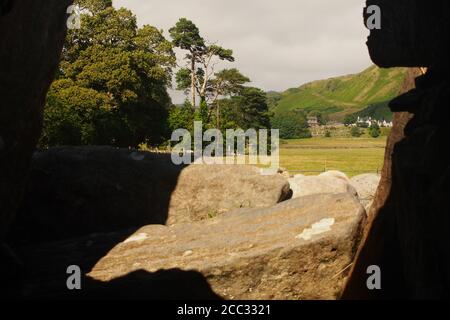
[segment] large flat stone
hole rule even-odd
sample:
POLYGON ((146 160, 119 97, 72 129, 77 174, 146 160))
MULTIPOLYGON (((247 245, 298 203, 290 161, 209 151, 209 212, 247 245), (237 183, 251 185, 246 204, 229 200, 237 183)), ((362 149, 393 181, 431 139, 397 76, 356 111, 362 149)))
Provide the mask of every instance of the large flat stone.
MULTIPOLYGON (((76 296, 101 297, 134 297, 138 292, 146 292, 138 298, 181 297, 175 286, 170 296, 164 283, 170 280, 171 270, 178 270, 176 274, 194 272, 206 280, 214 293, 226 299, 334 299, 339 296, 358 244, 365 217, 365 210, 354 197, 348 194, 334 195, 316 195, 290 200, 268 209, 242 209, 210 220, 171 226, 153 225, 143 227, 131 234, 118 234, 96 235, 86 238, 38 246, 20 248, 21 257, 29 264, 34 265, 30 271, 27 293, 28 297, 76 296), (81 292, 73 293, 65 289, 66 269, 69 264, 79 264, 87 274, 86 285, 81 292), (136 281, 136 274, 141 283, 132 291, 115 290, 115 284, 120 282, 122 286, 130 281, 136 281), (101 252, 105 253, 98 261, 94 257, 101 252)), ((192 281, 192 288, 188 291, 184 286, 182 299, 200 295, 196 283, 192 281)))

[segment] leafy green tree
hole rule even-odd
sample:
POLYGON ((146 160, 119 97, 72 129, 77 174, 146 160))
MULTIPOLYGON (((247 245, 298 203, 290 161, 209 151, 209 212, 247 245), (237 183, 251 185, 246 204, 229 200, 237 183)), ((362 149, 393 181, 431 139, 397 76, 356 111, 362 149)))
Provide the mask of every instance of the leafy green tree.
POLYGON ((101 127, 111 111, 112 106, 110 98, 106 95, 89 88, 84 88, 76 85, 70 80, 67 79, 54 82, 47 96, 47 101, 46 110, 44 114, 44 128, 41 140, 41 145, 45 146, 62 145, 103 144, 110 144, 112 141, 102 141, 97 129, 101 127))
POLYGON ((249 83, 251 79, 241 74, 239 70, 235 68, 230 69, 225 69, 215 74, 215 78, 211 82, 212 85, 210 89, 211 94, 214 100, 221 96, 235 96, 241 93, 244 89, 244 84, 249 83))
POLYGON ((266 93, 259 88, 249 87, 244 87, 239 96, 232 97, 236 104, 236 108, 237 112, 236 117, 236 124, 241 128, 245 130, 250 129, 248 128, 257 129, 270 128, 270 116, 267 103, 266 93))
POLYGON ((215 115, 216 124, 216 128, 221 128, 220 107, 221 101, 218 97, 231 97, 236 96, 242 93, 244 89, 244 84, 250 82, 249 78, 241 74, 239 70, 234 68, 232 69, 225 69, 215 74, 215 78, 211 81, 212 83, 210 90, 210 94, 212 97, 212 101, 211 103, 216 110, 215 115))
POLYGON ((280 130, 280 138, 285 139, 292 139, 309 138, 311 137, 311 133, 308 127, 307 117, 306 117, 305 113, 299 110, 294 110, 288 111, 279 112, 274 115, 271 120, 272 128, 280 130))
POLYGON ((370 127, 369 129, 369 133, 372 138, 378 138, 381 134, 381 130, 379 126, 375 121, 370 127))
POLYGON ((203 127, 205 130, 207 126, 208 127, 210 123, 210 115, 206 101, 202 101, 201 100, 200 105, 195 111, 194 116, 194 120, 197 121, 202 121, 204 125, 203 127))
POLYGON ((357 116, 354 114, 348 114, 350 115, 346 115, 344 119, 344 124, 348 126, 356 123, 357 121, 357 116))
POLYGON ((169 112, 168 123, 169 130, 172 132, 178 129, 185 129, 193 132, 193 120, 194 122, 193 113, 193 109, 188 100, 181 106, 172 106, 169 112))
POLYGON ((320 112, 318 111, 311 111, 308 116, 313 117, 317 117, 318 123, 321 125, 326 125, 328 121, 328 118, 320 112))
POLYGON ((48 145, 65 144, 69 141, 73 144, 112 144, 125 147, 136 146, 141 143, 158 144, 166 138, 168 131, 167 124, 168 110, 172 102, 166 90, 171 85, 172 71, 176 61, 171 42, 165 39, 160 30, 148 25, 138 28, 135 17, 132 12, 123 8, 114 9, 110 0, 76 0, 82 9, 81 29, 69 30, 63 51, 58 76, 51 88, 45 112, 46 124, 44 131, 46 137, 42 141, 48 145), (67 126, 69 121, 74 132, 81 131, 81 139, 64 138, 59 134, 61 125, 67 126))
POLYGON ((352 137, 361 137, 363 134, 363 132, 359 127, 355 126, 350 129, 350 133, 352 137))
POLYGON ((223 130, 228 129, 234 129, 239 128, 245 130, 252 128, 255 129, 270 128, 270 115, 267 104, 265 92, 257 88, 249 87, 243 87, 243 88, 239 95, 233 96, 230 98, 219 100, 221 106, 220 111, 220 125, 219 129, 223 130))

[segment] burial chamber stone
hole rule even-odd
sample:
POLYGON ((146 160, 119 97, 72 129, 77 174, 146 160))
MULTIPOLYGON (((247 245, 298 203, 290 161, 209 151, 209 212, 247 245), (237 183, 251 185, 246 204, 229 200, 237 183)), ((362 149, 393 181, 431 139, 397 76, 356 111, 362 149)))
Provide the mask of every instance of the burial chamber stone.
POLYGON ((20 202, 28 175, 31 157, 41 132, 43 108, 46 94, 55 74, 66 33, 66 9, 72 1, 68 0, 0 0, 0 165, 0 281, 2 285, 1 295, 12 295, 19 285, 17 278, 18 271, 20 267, 12 252, 2 244, 5 238, 20 202))
POLYGON ((371 30, 367 43, 372 60, 380 67, 446 67, 450 67, 448 43, 450 39, 450 18, 450 2, 445 0, 437 0, 433 1, 423 0, 367 0, 367 6, 376 5, 381 8, 381 30, 371 30))
POLYGON ((448 245, 450 241, 450 213, 448 202, 450 179, 450 158, 447 150, 450 139, 448 124, 450 113, 450 57, 447 46, 450 35, 450 2, 443 0, 432 1, 414 0, 387 1, 383 0, 369 0, 367 5, 379 5, 382 11, 383 21, 381 30, 373 30, 367 43, 373 61, 383 67, 405 66, 428 67, 426 72, 407 84, 402 95, 391 102, 391 109, 396 112, 394 129, 389 139, 381 182, 370 213, 368 226, 353 269, 342 298, 347 299, 381 299, 396 298, 433 299, 450 297, 450 251, 448 245), (372 264, 380 267, 383 279, 383 290, 368 290, 366 269, 372 264))
POLYGON ((81 298, 123 298, 154 299, 171 298, 190 299, 200 296, 204 298, 245 299, 335 299, 340 295, 357 247, 366 216, 364 209, 355 197, 345 194, 322 194, 289 200, 269 208, 241 209, 204 221, 178 224, 173 226, 149 225, 133 231, 91 235, 85 237, 37 245, 19 246, 16 250, 27 266, 27 281, 24 287, 24 297, 29 298, 61 298, 68 299, 81 298), (66 267, 76 263, 83 272, 82 291, 69 292, 66 287, 66 267))
POLYGON ((34 0, 19 1, 11 0, 2 0, 0 4, 0 94, 1 98, 0 111, 0 241, 3 239, 19 204, 28 174, 31 157, 41 132, 43 108, 47 91, 53 79, 66 33, 66 10, 71 1, 67 0, 50 0, 45 2, 34 0))

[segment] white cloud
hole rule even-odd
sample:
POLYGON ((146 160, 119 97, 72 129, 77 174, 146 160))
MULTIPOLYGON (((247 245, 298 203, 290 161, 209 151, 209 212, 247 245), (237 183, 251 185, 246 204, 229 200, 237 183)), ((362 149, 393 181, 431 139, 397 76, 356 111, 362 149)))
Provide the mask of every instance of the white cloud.
MULTIPOLYGON (((138 0, 113 0, 114 6, 130 8, 137 16, 139 25, 150 24, 164 30, 167 37, 167 30, 175 24, 180 17, 185 17, 193 21, 199 28, 203 37, 210 41, 217 42, 224 47, 233 49, 236 61, 233 65, 253 80, 253 85, 269 90, 281 91, 311 81, 344 74, 359 72, 371 64, 365 44, 368 32, 363 25, 362 14, 365 1, 361 0, 185 0, 150 1, 138 0)), ((174 102, 179 103, 183 95, 173 93, 174 102)))

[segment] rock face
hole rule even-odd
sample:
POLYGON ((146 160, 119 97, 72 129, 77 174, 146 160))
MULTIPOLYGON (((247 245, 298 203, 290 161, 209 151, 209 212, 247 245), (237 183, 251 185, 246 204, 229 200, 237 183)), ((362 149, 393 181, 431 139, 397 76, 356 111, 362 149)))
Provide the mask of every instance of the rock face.
POLYGON ((354 272, 344 297, 397 298, 433 299, 447 298, 450 289, 449 274, 450 253, 446 245, 450 240, 447 230, 450 228, 448 205, 444 199, 448 197, 448 192, 450 160, 444 150, 449 138, 445 121, 449 115, 447 105, 450 98, 450 79, 448 74, 443 75, 430 70, 425 75, 416 79, 416 88, 390 103, 397 108, 399 100, 414 115, 404 129, 405 137, 395 144, 392 155, 391 187, 386 200, 376 213, 357 261, 354 272), (370 292, 361 285, 363 269, 375 264, 380 266, 385 276, 385 289, 381 292, 370 292), (409 99, 420 96, 419 100, 409 99))
MULTIPOLYGON (((44 1, 34 0, 0 0, 0 7, 0 170, 0 246, 5 247, 2 243, 5 238, 20 202, 27 179, 31 157, 41 132, 43 107, 46 94, 56 71, 66 32, 66 10, 72 0, 48 0, 44 1)), ((19 286, 19 282, 17 278, 19 267, 13 253, 1 254, 0 265, 0 281, 2 285, 1 295, 12 296, 19 286)))
POLYGON ((168 224, 173 224, 183 222, 197 221, 211 218, 234 209, 243 208, 260 208, 272 206, 291 197, 289 185, 286 178, 281 174, 266 176, 260 174, 259 168, 241 165, 191 165, 183 170, 180 174, 177 185, 171 197, 170 203, 168 224))
POLYGON ((0 94, 1 98, 0 111, 0 242, 3 241, 14 214, 18 206, 28 174, 30 159, 40 135, 42 123, 42 110, 47 92, 59 62, 59 58, 66 32, 66 10, 71 1, 67 0, 52 0, 46 1, 44 6, 40 0, 28 0, 24 1, 2 0, 0 6, 0 94))
MULTIPOLYGON (((77 294, 89 296, 94 291, 96 297, 113 296, 128 297, 135 295, 136 291, 153 292, 153 295, 140 297, 158 297, 159 290, 163 290, 159 296, 167 297, 162 285, 167 274, 161 270, 178 270, 182 272, 197 272, 206 279, 214 293, 223 298, 232 299, 334 299, 339 295, 357 246, 365 218, 365 211, 355 198, 347 194, 334 195, 318 195, 290 200, 267 209, 243 209, 206 221, 176 225, 171 227, 154 225, 144 227, 128 236, 109 234, 38 246, 23 247, 18 250, 23 260, 33 262, 25 292, 29 298, 63 296, 70 299, 77 294), (82 266, 88 275, 80 292, 72 293, 65 288, 67 264, 75 264, 82 266), (137 275, 142 279, 151 278, 149 282, 144 280, 131 291, 113 291, 118 280, 126 288, 129 281, 135 281, 137 275), (95 264, 86 261, 92 258, 92 251, 108 253, 95 264)), ((188 298, 196 292, 192 281, 192 292, 185 292, 181 298, 188 298)), ((177 290, 173 290, 171 295, 178 295, 177 290)))
POLYGON ((331 177, 340 179, 346 182, 349 182, 350 180, 346 174, 342 172, 335 170, 332 170, 319 174, 319 177, 331 177))
POLYGON ((372 30, 368 40, 368 47, 372 59, 379 67, 432 67, 438 65, 442 67, 450 67, 447 45, 449 41, 450 19, 449 20, 450 4, 447 0, 436 0, 431 3, 425 0, 367 0, 367 6, 376 5, 381 8, 381 30, 372 30))
POLYGON ((293 198, 303 197, 305 196, 317 194, 331 194, 348 193, 353 196, 357 197, 357 193, 354 187, 350 185, 351 184, 340 177, 336 177, 330 173, 326 175, 316 176, 300 176, 289 179, 290 186, 293 192, 293 198))
POLYGON ((145 153, 107 147, 59 147, 36 153, 33 158, 31 176, 23 204, 11 232, 10 241, 16 243, 25 243, 29 241, 50 241, 83 235, 96 232, 108 232, 151 224, 170 224, 208 219, 234 209, 271 206, 290 197, 288 181, 280 175, 270 176, 262 176, 257 168, 248 166, 222 165, 192 165, 188 167, 177 166, 171 163, 170 155, 145 153))
POLYGON ((403 298, 426 299, 449 298, 450 286, 450 252, 447 245, 450 241, 450 215, 448 203, 450 159, 446 150, 450 136, 448 129, 450 90, 450 57, 446 48, 450 35, 450 2, 442 0, 431 2, 418 0, 414 1, 396 1, 370 0, 367 4, 376 4, 382 7, 384 23, 387 28, 371 32, 368 44, 372 58, 379 66, 406 66, 429 67, 425 75, 416 78, 415 87, 392 101, 389 107, 396 112, 407 112, 396 116, 401 122, 396 123, 387 153, 390 157, 386 163, 380 187, 377 194, 367 230, 350 278, 343 295, 344 299, 391 298, 403 298), (383 273, 383 290, 369 291, 365 285, 367 277, 364 273, 369 265, 378 265, 383 273))
MULTIPOLYGON (((383 259, 383 246, 390 241, 395 242, 394 227, 386 225, 386 217, 394 214, 389 208, 389 202, 392 185, 393 159, 394 147, 405 137, 404 130, 413 115, 407 112, 398 112, 394 114, 394 126, 388 138, 386 149, 383 170, 382 168, 381 180, 375 195, 374 201, 368 213, 368 222, 365 227, 364 236, 359 249, 356 260, 347 284, 343 293, 342 299, 378 299, 400 297, 399 293, 394 293, 386 291, 384 294, 369 292, 365 283, 367 279, 367 275, 366 271, 368 266, 379 264, 383 259)), ((407 92, 415 87, 415 78, 421 74, 419 68, 413 68, 408 70, 406 78, 402 88, 400 94, 407 92)), ((395 263, 400 263, 393 258, 395 257, 388 257, 395 263)), ((396 277, 402 277, 399 273, 396 277)), ((392 278, 391 281, 397 281, 392 278)))
POLYGON ((106 232, 150 224, 164 224, 167 220, 170 196, 176 186, 179 174, 182 168, 172 164, 168 155, 162 155, 136 152, 129 150, 120 150, 109 147, 61 147, 42 152, 37 152, 33 157, 30 179, 21 208, 12 227, 9 240, 14 243, 26 243, 30 241, 50 241, 74 237, 96 232, 106 232))
POLYGON ((360 201, 366 209, 368 213, 372 204, 379 184, 381 179, 381 176, 377 174, 363 174, 354 177, 350 179, 350 183, 356 190, 358 194, 358 197, 360 201))

